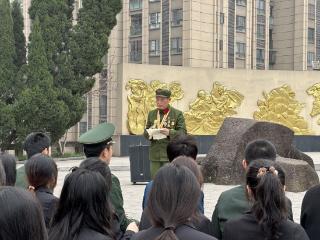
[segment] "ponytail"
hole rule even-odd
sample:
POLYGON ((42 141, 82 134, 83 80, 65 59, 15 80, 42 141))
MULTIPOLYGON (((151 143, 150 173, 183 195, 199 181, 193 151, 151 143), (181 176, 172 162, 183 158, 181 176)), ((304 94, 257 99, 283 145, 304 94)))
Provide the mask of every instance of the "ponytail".
POLYGON ((171 226, 167 227, 165 227, 164 230, 155 240, 179 240, 177 236, 176 237, 174 230, 175 232, 175 227, 171 226))
POLYGON ((254 199, 254 203, 252 209, 252 213, 257 220, 261 228, 265 234, 267 240, 275 240, 280 238, 281 234, 279 230, 279 226, 281 222, 287 218, 287 207, 285 195, 284 190, 284 186, 280 179, 284 177, 284 173, 281 168, 275 169, 275 167, 271 166, 270 161, 262 160, 249 166, 249 169, 247 173, 247 184, 250 188, 254 199))

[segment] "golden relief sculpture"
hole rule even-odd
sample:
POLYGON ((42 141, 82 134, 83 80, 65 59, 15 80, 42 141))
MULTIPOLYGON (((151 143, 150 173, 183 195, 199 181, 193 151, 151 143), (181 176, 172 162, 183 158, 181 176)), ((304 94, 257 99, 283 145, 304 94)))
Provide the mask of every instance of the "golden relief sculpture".
MULTIPOLYGON (((313 106, 312 110, 310 114, 311 117, 314 117, 320 114, 320 83, 318 83, 307 89, 307 94, 313 96, 314 98, 313 106)), ((318 119, 317 123, 320 125, 320 119, 318 119)))
POLYGON ((311 133, 308 127, 308 123, 303 117, 299 115, 304 106, 304 104, 298 102, 295 98, 295 92, 286 84, 281 87, 273 89, 269 93, 263 92, 264 100, 258 100, 257 104, 260 110, 255 111, 253 117, 257 120, 268 121, 276 123, 281 124, 288 127, 293 130, 297 134, 302 135, 311 133))
POLYGON ((136 135, 143 134, 149 111, 156 108, 155 95, 156 89, 161 88, 166 88, 171 90, 171 102, 174 102, 183 98, 184 94, 180 83, 176 82, 172 82, 169 84, 161 82, 158 80, 151 81, 149 85, 144 81, 140 79, 130 79, 126 85, 126 90, 131 92, 131 94, 128 94, 127 101, 128 99, 128 129, 130 133, 136 135))
POLYGON ((217 133, 223 122, 225 118, 237 114, 235 109, 240 106, 245 96, 235 90, 230 90, 218 82, 214 82, 212 90, 209 94, 204 90, 200 90, 197 95, 197 99, 189 105, 189 111, 185 112, 184 115, 186 123, 188 133, 198 135, 212 135, 217 133))

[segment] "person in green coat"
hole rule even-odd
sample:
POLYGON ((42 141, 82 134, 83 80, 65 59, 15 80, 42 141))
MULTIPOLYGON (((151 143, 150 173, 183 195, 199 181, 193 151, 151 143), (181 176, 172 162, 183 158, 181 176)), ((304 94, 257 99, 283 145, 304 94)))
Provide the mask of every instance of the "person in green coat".
POLYGON ((151 176, 153 178, 160 167, 164 165, 169 162, 168 159, 166 149, 169 142, 172 138, 179 134, 186 134, 187 132, 184 118, 183 114, 180 110, 176 109, 170 105, 171 98, 171 91, 166 89, 156 89, 156 102, 157 108, 149 112, 145 129, 144 134, 145 137, 150 140, 151 143, 149 153, 151 176))
MULTIPOLYGON (((112 139, 115 129, 114 125, 110 123, 101 123, 95 127, 80 136, 78 142, 83 144, 84 153, 87 158, 92 157, 97 157, 108 164, 110 164, 111 159, 113 151, 112 150, 112 145, 114 142, 112 139)), ((134 220, 128 219, 125 213, 123 206, 123 199, 122 192, 119 179, 114 175, 112 173, 112 185, 110 197, 111 197, 111 202, 119 219, 121 231, 125 232, 130 223, 134 223, 134 220)))
MULTIPOLYGON (((27 154, 27 158, 29 159, 36 154, 40 153, 47 156, 51 155, 51 141, 50 137, 46 134, 41 132, 33 132, 28 135, 23 145, 23 149, 25 150, 27 154)), ((17 169, 16 180, 15 186, 18 187, 26 189, 28 186, 24 165, 17 169)))
MULTIPOLYGON (((250 210, 252 206, 252 202, 248 198, 245 184, 235 187, 223 192, 220 196, 213 212, 212 217, 211 231, 213 236, 221 240, 223 234, 224 228, 225 223, 231 220, 236 219, 242 216, 250 210)), ((246 171, 249 164, 256 160, 262 159, 266 160, 275 161, 277 155, 275 146, 270 142, 266 140, 261 139, 257 139, 247 144, 244 155, 245 155, 245 159, 242 162, 243 170, 246 171)), ((293 221, 292 202, 287 198, 288 215, 288 219, 293 221)))

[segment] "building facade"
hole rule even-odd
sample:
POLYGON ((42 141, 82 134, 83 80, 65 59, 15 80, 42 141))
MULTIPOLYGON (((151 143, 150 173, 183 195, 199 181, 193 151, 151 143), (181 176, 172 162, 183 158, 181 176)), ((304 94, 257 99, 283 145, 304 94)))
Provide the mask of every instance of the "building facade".
POLYGON ((320 34, 317 28, 320 15, 318 0, 208 0, 123 0, 123 10, 119 16, 119 22, 114 31, 119 31, 120 37, 115 47, 122 46, 123 50, 120 62, 127 63, 134 63, 178 66, 247 69, 302 70, 312 70, 312 61, 318 59, 320 47, 320 34))

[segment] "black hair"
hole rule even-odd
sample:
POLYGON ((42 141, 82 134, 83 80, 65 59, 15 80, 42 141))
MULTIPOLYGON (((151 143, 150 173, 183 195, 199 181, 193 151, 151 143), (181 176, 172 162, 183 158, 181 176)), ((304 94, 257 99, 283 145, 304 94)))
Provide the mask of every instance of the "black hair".
POLYGON ((28 160, 25 164, 25 170, 27 178, 28 181, 30 186, 34 187, 36 191, 39 187, 47 187, 48 183, 52 182, 54 180, 53 184, 56 185, 58 172, 57 166, 53 159, 49 157, 42 154, 36 154, 28 160))
POLYGON ((83 147, 84 153, 87 158, 95 157, 99 157, 100 155, 104 150, 104 149, 108 149, 109 150, 112 145, 112 138, 110 138, 102 142, 93 144, 84 144, 83 147))
POLYGON ((180 134, 175 137, 168 143, 167 148, 167 155, 170 162, 172 162, 176 157, 181 156, 185 156, 190 157, 196 160, 196 159, 198 152, 197 144, 195 138, 189 135, 180 134))
POLYGON ((46 134, 41 132, 36 132, 32 133, 27 136, 23 146, 23 148, 26 152, 27 153, 27 157, 30 158, 34 155, 38 153, 42 153, 43 150, 50 147, 51 141, 50 137, 46 134))
POLYGON ((48 240, 46 229, 42 212, 41 208, 39 204, 31 193, 19 188, 15 188, 11 186, 6 186, 4 187, 0 187, 0 204, 1 208, 0 215, 0 239, 11 240, 48 240))
POLYGON ((282 234, 279 230, 280 223, 287 218, 287 202, 285 197, 284 184, 285 174, 282 168, 274 163, 273 161, 265 160, 255 160, 248 167, 246 177, 247 186, 249 187, 252 197, 254 201, 252 209, 252 212, 259 224, 266 237, 267 240, 271 240, 278 239, 282 234))
POLYGON ((246 145, 245 152, 245 159, 248 164, 249 164, 253 161, 259 159, 266 159, 274 161, 276 158, 277 153, 275 147, 270 141, 262 139, 258 139, 250 142, 246 145))
POLYGON ((100 233, 114 238, 114 234, 111 230, 111 222, 112 212, 108 204, 108 187, 105 180, 100 173, 79 168, 68 175, 65 180, 60 197, 58 208, 53 219, 49 235, 49 240, 63 240, 76 239, 81 231, 85 227, 100 233))
POLYGON ((184 156, 180 156, 176 158, 172 161, 172 165, 173 164, 177 166, 184 166, 188 168, 196 177, 201 187, 202 187, 204 181, 203 176, 200 169, 198 165, 194 159, 189 157, 184 156))
POLYGON ((17 158, 13 155, 5 153, 4 153, 0 155, 0 162, 2 162, 6 178, 6 185, 9 186, 14 186, 16 181, 16 164, 17 158))
POLYGON ((112 183, 112 178, 111 171, 107 163, 103 161, 96 157, 90 157, 92 158, 88 158, 81 162, 80 166, 78 167, 92 171, 99 172, 104 178, 107 184, 108 189, 107 193, 109 193, 111 191, 112 183))
POLYGON ((199 183, 194 174, 185 166, 177 166, 173 164, 168 164, 159 169, 154 179, 152 188, 149 197, 147 209, 149 215, 154 226, 161 227, 165 229, 155 240, 176 240, 178 239, 175 233, 176 228, 188 222, 192 216, 194 216, 197 212, 197 206, 201 191, 199 183))

